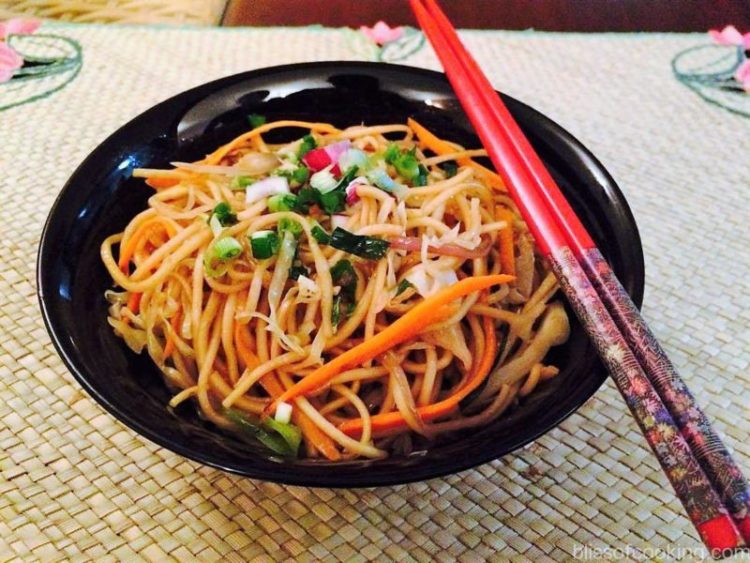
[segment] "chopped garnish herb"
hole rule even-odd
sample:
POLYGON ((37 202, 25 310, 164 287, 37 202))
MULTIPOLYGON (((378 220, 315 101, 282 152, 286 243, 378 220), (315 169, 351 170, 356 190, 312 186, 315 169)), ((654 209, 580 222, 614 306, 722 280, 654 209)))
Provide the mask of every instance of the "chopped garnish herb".
POLYGON ((382 258, 386 253, 390 245, 388 241, 373 237, 357 235, 350 232, 338 226, 332 233, 330 245, 336 248, 366 259, 376 260, 382 258))
POLYGON ((268 418, 262 422, 255 417, 232 409, 226 409, 222 412, 226 418, 230 420, 243 435, 257 441, 275 453, 284 456, 297 457, 301 439, 301 430, 291 423, 286 424, 277 421, 272 418, 268 418))
POLYGON ((277 194, 268 198, 268 202, 267 203, 269 211, 273 213, 287 211, 297 211, 298 200, 297 196, 293 194, 277 194))
POLYGON ((248 186, 256 182, 257 180, 249 176, 235 176, 230 184, 230 190, 240 190, 244 189, 248 186))
POLYGON ((254 129, 266 123, 266 117, 262 115, 258 114, 249 114, 248 117, 248 121, 252 129, 254 129))
POLYGON ((420 164, 418 167, 419 172, 417 176, 413 180, 413 186, 423 186, 427 185, 427 181, 428 171, 425 166, 420 164))
POLYGON ((355 295, 357 284, 357 277, 353 266, 349 260, 343 259, 335 264, 330 270, 333 284, 341 287, 341 295, 345 296, 352 303, 355 299, 355 295))
POLYGON ((215 206, 213 212, 213 216, 215 216, 222 227, 230 226, 237 223, 237 216, 232 210, 231 206, 225 202, 221 202, 215 206))
POLYGON ((349 260, 343 259, 336 263, 330 270, 333 283, 340 287, 340 293, 334 298, 331 319, 334 326, 338 325, 343 315, 347 317, 351 315, 355 308, 357 281, 356 273, 353 266, 349 260))
POLYGON ((346 195, 344 188, 338 188, 324 194, 320 194, 319 198, 319 205, 324 212, 330 215, 341 212, 345 209, 346 195))
POLYGON ((279 168, 274 171, 273 174, 287 178, 291 184, 298 185, 302 185, 308 180, 310 173, 309 169, 305 166, 301 166, 293 169, 287 169, 279 168))
POLYGON ((390 143, 387 148, 384 154, 385 161, 389 164, 393 164, 398 156, 402 153, 400 149, 395 143, 390 143))
POLYGON ((300 146, 298 150, 297 155, 300 159, 308 152, 316 148, 317 144, 313 136, 308 134, 303 137, 300 146))
POLYGON ((217 259, 224 261, 233 259, 239 256, 242 251, 242 246, 240 242, 231 237, 225 237, 216 241, 213 246, 213 251, 217 259))
POLYGON ((458 170, 458 164, 454 161, 446 161, 438 166, 446 173, 447 178, 450 178, 456 175, 458 170))
POLYGON ((268 230, 254 232, 250 237, 250 243, 253 256, 257 259, 267 259, 278 253, 280 246, 280 239, 276 232, 268 230))
POLYGON ((414 287, 413 284, 406 279, 404 279, 398 284, 397 289, 395 296, 398 296, 404 292, 408 289, 414 287))
POLYGON ((319 192, 313 188, 309 187, 302 187, 297 193, 297 207, 296 211, 301 214, 308 214, 310 206, 318 203, 319 192))
POLYGON ((298 280, 300 276, 310 277, 310 272, 304 265, 299 256, 299 247, 297 247, 295 253, 293 261, 289 271, 289 278, 293 280, 298 280))
POLYGON ((282 217, 278 222, 277 229, 280 236, 281 236, 287 231, 291 233, 295 238, 299 238, 303 232, 303 228, 301 224, 297 221, 286 217, 282 217))
POLYGON ((403 151, 399 150, 398 146, 392 143, 387 148, 384 156, 386 162, 393 165, 399 175, 409 181, 414 185, 419 186, 426 185, 428 170, 422 165, 420 165, 416 154, 416 146, 408 151, 403 151))
POLYGON ((325 245, 330 244, 331 236, 319 225, 315 223, 311 230, 313 236, 317 242, 325 245))
POLYGON ((242 251, 242 246, 240 242, 231 237, 226 237, 217 240, 212 244, 204 255, 203 262, 205 272, 210 277, 221 277, 226 271, 229 263, 240 255, 242 251))
POLYGON ((339 183, 331 171, 332 166, 328 166, 312 175, 310 179, 310 185, 322 194, 324 194, 336 189, 339 183))
POLYGON ((309 178, 310 172, 308 168, 301 166, 295 170, 292 174, 292 180, 300 184, 303 184, 309 178))

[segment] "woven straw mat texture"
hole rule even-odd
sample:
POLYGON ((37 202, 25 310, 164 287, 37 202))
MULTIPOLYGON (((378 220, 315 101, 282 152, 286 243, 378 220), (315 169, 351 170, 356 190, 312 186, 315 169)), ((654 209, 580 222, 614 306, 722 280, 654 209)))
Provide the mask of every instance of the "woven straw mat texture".
POLYGON ((0 17, 29 16, 78 22, 93 23, 108 23, 112 22, 127 23, 199 24, 213 25, 219 22, 225 6, 225 0, 169 0, 165 1, 151 0, 0 0, 0 17))
MULTIPOLYGON (((143 439, 111 417, 79 388, 56 354, 43 325, 35 293, 35 251, 46 215, 61 187, 82 159, 115 128, 163 99, 201 83, 244 70, 284 63, 353 58, 344 30, 314 28, 222 30, 46 24, 46 30, 76 38, 83 46, 84 68, 76 80, 64 90, 44 100, 0 113, 0 327, 0 559, 40 560, 69 559, 176 561, 318 560, 561 561, 583 556, 581 549, 663 550, 671 561, 683 550, 699 549, 701 543, 613 385, 609 382, 575 415, 531 445, 500 460, 454 476, 403 486, 352 491, 287 487, 229 475, 188 461, 143 439)), ((618 181, 631 204, 643 238, 648 272, 644 314, 745 470, 750 473, 750 330, 750 277, 748 208, 750 121, 708 105, 671 78, 669 63, 676 51, 706 40, 700 35, 564 35, 527 32, 465 32, 465 41, 496 84, 551 116, 590 147, 618 181)), ((403 63, 438 69, 435 56, 427 46, 403 63)))

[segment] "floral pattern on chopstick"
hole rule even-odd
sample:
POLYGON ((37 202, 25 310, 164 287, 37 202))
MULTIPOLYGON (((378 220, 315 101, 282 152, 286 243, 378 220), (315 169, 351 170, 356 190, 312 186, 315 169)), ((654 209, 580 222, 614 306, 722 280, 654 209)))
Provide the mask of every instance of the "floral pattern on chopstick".
POLYGON ((735 519, 740 520, 750 517, 750 489, 740 469, 712 427, 708 419, 698 406, 692 394, 647 326, 642 321, 637 309, 597 248, 586 251, 581 257, 580 264, 593 282, 613 317, 618 324, 641 365, 646 366, 654 386, 665 404, 683 436, 691 447, 708 476, 718 485, 719 493, 735 519))
POLYGON ((12 19, 0 23, 0 111, 4 110, 45 98, 67 86, 78 74, 82 66, 82 54, 80 45, 72 39, 63 36, 35 33, 41 24, 38 20, 12 19))
POLYGON ((750 32, 742 33, 733 26, 727 26, 721 30, 710 30, 708 33, 713 43, 694 46, 680 52, 672 59, 672 69, 676 78, 706 101, 739 115, 750 117, 750 32))
POLYGON ((418 52, 425 45, 425 37, 420 31, 408 26, 391 27, 383 21, 379 21, 371 27, 362 26, 357 30, 346 29, 351 50, 356 54, 368 60, 379 62, 395 62, 403 60, 418 52))
POLYGON ((561 288, 617 386, 693 522, 699 525, 720 516, 728 515, 685 440, 676 428, 674 421, 660 398, 648 380, 633 354, 622 339, 614 322, 600 300, 595 289, 569 248, 554 250, 550 258, 551 266, 559 281, 561 288))

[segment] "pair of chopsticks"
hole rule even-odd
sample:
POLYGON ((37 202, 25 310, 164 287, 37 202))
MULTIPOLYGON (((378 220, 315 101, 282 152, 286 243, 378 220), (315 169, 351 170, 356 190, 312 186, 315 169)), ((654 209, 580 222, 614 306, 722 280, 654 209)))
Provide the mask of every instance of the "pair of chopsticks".
POLYGON ((548 259, 564 293, 604 362, 703 541, 716 558, 750 544, 750 487, 741 472, 609 266, 542 162, 477 64, 461 43, 453 27, 435 0, 409 0, 422 29, 434 48, 463 107, 536 240, 540 252, 548 259))

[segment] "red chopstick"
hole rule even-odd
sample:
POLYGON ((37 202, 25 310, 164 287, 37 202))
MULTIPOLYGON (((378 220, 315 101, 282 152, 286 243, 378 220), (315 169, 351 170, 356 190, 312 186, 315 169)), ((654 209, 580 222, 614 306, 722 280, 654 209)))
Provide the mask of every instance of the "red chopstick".
POLYGON ((750 488, 740 469, 712 427, 709 421, 624 289, 611 270, 584 227, 532 147, 474 60, 461 44, 450 22, 434 0, 425 0, 437 26, 441 30, 459 58, 480 85, 478 89, 489 108, 494 112, 519 157, 536 181, 540 192, 580 264, 593 284, 631 349, 636 356, 707 475, 711 480, 728 508, 746 543, 750 545, 750 488))
POLYGON ((714 489, 714 485, 722 494, 746 540, 749 530, 748 508, 750 504, 747 484, 740 471, 701 411, 694 406, 694 399, 683 383, 559 189, 482 72, 461 44, 450 23, 433 0, 412 0, 412 7, 421 26, 433 45, 466 111, 536 238, 541 251, 549 258, 565 292, 593 340, 687 510, 707 545, 713 549, 727 549, 743 546, 738 531, 714 489), (660 435, 656 430, 668 427, 672 440, 660 435), (691 444, 706 472, 695 458, 685 437, 691 444), (677 407, 677 403, 690 403, 693 408, 677 407), (684 470, 690 478, 677 476, 684 470), (704 439, 712 445, 701 447, 704 439), (649 424, 649 420, 657 420, 659 424, 649 424))

